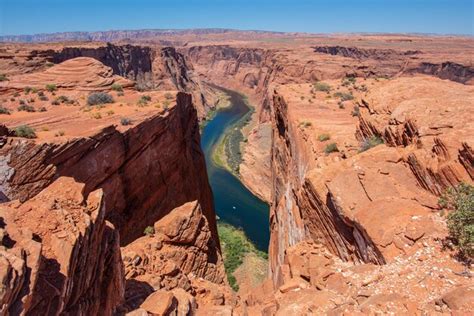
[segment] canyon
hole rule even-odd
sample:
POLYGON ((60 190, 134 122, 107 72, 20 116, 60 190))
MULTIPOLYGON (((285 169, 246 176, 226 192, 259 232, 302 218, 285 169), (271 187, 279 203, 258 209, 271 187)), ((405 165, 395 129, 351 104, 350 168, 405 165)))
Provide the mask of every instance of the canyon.
POLYGON ((446 245, 449 232, 439 199, 450 188, 474 182, 474 142, 473 109, 474 99, 474 41, 468 37, 404 35, 321 35, 221 30, 161 32, 152 30, 44 35, 28 38, 4 38, 0 48, 0 114, 0 193, 2 289, 0 296, 2 314, 54 314, 206 315, 435 314, 468 314, 474 307, 474 288, 470 259, 459 259, 455 248, 446 245), (240 143, 241 162, 235 175, 255 196, 269 204, 268 227, 270 234, 268 249, 268 273, 261 283, 232 291, 224 265, 227 259, 217 229, 219 221, 201 143, 200 125, 211 124, 222 98, 218 86, 245 94, 254 110, 249 121, 241 128, 244 138, 240 143), (114 99, 102 104, 89 104, 90 95, 105 92, 114 99), (22 133, 25 125, 34 130, 34 136, 22 133))

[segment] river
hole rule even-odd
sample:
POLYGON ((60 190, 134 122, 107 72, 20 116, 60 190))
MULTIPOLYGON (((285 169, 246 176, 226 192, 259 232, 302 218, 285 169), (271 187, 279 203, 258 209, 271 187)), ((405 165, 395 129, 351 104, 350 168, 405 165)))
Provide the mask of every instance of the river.
POLYGON ((213 192, 216 212, 220 220, 239 228, 241 228, 252 242, 259 250, 267 252, 268 248, 270 233, 269 232, 269 206, 257 197, 243 185, 239 179, 230 172, 214 163, 212 156, 213 151, 225 134, 234 129, 237 124, 246 117, 251 110, 245 100, 244 96, 235 91, 219 88, 230 97, 230 106, 218 110, 214 118, 207 123, 202 131, 201 140, 201 144, 206 160, 207 170, 211 187, 213 192))

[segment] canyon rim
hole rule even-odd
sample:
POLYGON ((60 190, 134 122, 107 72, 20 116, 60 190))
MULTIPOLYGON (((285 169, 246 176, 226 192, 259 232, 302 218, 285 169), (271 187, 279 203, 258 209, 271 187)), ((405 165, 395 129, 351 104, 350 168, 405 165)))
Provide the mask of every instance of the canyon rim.
POLYGON ((151 29, 138 30, 65 32, 30 35, 0 35, 0 315, 9 315, 373 315, 470 315, 474 309, 474 286, 472 266, 474 251, 474 40, 472 35, 441 35, 400 32, 386 33, 335 33, 251 31, 220 28, 151 29))

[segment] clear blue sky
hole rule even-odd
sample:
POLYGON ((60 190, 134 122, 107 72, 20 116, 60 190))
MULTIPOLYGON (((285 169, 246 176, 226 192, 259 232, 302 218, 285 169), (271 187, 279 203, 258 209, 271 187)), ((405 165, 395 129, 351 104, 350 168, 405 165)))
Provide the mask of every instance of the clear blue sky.
POLYGON ((67 31, 91 31, 119 29, 170 28, 225 28, 313 32, 411 32, 473 34, 473 0, 292 0, 166 0, 24 0, 0 0, 0 35, 9 35, 60 32, 67 31))

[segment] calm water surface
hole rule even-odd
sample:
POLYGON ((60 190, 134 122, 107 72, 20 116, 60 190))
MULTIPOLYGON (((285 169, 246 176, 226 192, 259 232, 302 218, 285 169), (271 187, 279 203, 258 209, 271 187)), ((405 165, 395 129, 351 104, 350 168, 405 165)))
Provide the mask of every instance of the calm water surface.
POLYGON ((217 214, 221 220, 230 224, 236 227, 242 228, 246 234, 259 250, 268 251, 269 235, 269 206, 264 202, 254 195, 230 172, 214 164, 212 157, 213 148, 219 143, 220 138, 251 110, 245 101, 245 97, 237 92, 221 88, 226 93, 230 96, 231 105, 229 107, 219 110, 213 119, 207 123, 203 130, 201 137, 201 145, 205 155, 208 174, 214 197, 214 201, 217 214))

